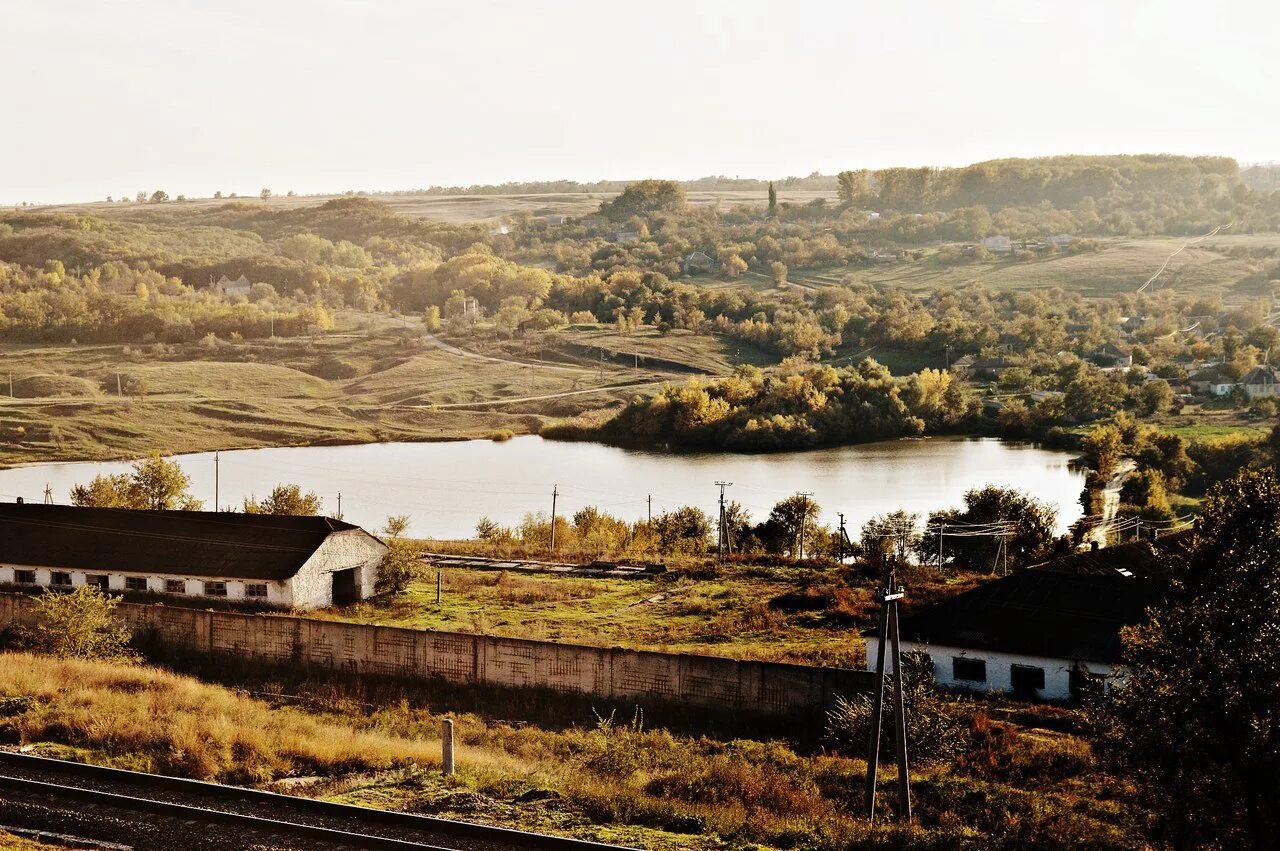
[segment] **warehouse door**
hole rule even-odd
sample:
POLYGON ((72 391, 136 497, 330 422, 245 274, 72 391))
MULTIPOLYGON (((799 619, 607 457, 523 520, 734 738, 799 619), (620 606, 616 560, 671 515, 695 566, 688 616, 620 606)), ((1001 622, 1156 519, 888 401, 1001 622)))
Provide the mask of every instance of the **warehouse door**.
POLYGON ((332 600, 334 605, 347 605, 358 601, 359 597, 355 567, 343 570, 335 571, 332 575, 332 600))

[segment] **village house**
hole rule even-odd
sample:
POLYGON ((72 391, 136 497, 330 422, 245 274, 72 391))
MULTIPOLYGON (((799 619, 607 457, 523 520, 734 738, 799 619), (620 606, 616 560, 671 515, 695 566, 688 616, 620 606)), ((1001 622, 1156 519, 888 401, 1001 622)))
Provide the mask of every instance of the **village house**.
POLYGON ((976 376, 988 375, 997 379, 1005 372, 1017 365, 1004 357, 993 357, 976 359, 969 368, 969 372, 976 376))
POLYGON ((640 241, 641 235, 639 231, 625 230, 615 230, 607 235, 608 240, 615 243, 624 244, 636 243, 640 241))
POLYGON ((966 374, 971 371, 976 361, 976 357, 972 354, 966 354, 952 362, 950 366, 951 371, 960 374, 966 374))
MULTIPOLYGON (((1123 680, 1121 628, 1143 622, 1147 609, 1166 597, 1175 568, 1189 552, 1191 533, 1178 533, 1150 542, 1144 541, 1069 555, 989 582, 904 617, 900 624, 903 652, 922 651, 929 655, 937 685, 950 689, 1011 694, 1025 699, 1066 701, 1099 684, 1104 688, 1123 680)), ((878 635, 866 636, 868 666, 877 657, 878 635)))
POLYGON ((223 274, 217 282, 212 285, 213 290, 219 294, 227 297, 243 295, 247 297, 251 290, 252 284, 243 274, 237 279, 233 281, 223 274))
POLYGON ((105 591, 149 593, 164 597, 229 600, 298 610, 354 603, 374 595, 377 571, 389 547, 357 526, 326 517, 257 515, 226 512, 149 511, 16 503, 0 505, 0 584, 68 590, 91 584, 105 591))
POLYGON ((700 251, 695 251, 684 257, 681 264, 684 273, 688 275, 710 273, 720 270, 720 262, 706 252, 700 251))
POLYGON ((1203 395, 1220 396, 1225 396, 1231 393, 1237 383, 1227 371, 1223 364, 1209 364, 1189 376, 1189 382, 1193 392, 1203 395))
POLYGON ((1107 342, 1089 356, 1088 360, 1097 366, 1107 369, 1127 369, 1132 367, 1133 361, 1132 352, 1113 343, 1107 342))
POLYGON ((1240 384, 1249 400, 1280 395, 1280 370, 1270 365, 1260 365, 1249 371, 1241 380, 1240 384))

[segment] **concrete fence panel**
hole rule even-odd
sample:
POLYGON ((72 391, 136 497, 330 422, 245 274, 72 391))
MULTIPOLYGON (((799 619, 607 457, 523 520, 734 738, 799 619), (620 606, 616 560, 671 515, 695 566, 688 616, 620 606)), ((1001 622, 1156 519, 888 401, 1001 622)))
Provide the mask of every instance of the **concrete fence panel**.
MULTIPOLYGON (((343 672, 519 688, 544 688, 628 701, 656 700, 702 708, 784 715, 817 714, 832 706, 836 695, 868 690, 871 675, 864 671, 586 646, 532 640, 368 625, 271 614, 248 614, 159 605, 121 602, 118 612, 134 633, 148 633, 165 644, 201 652, 281 663, 294 662, 343 672)), ((26 594, 0 593, 0 627, 34 623, 36 599, 26 594)))

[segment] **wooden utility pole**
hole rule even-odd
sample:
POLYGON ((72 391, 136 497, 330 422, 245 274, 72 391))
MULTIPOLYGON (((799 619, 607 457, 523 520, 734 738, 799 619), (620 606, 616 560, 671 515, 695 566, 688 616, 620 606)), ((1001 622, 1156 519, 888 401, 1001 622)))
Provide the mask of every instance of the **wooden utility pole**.
POLYGON ((340 491, 337 494, 337 519, 341 520, 343 516, 342 511, 342 495, 340 491))
POLYGON ((845 540, 847 536, 845 529, 844 513, 838 513, 839 523, 838 548, 838 562, 843 564, 845 556, 845 540))
POLYGON ((649 525, 653 524, 652 523, 652 498, 651 494, 647 496, 647 520, 649 525))
POLYGON ((215 492, 214 511, 217 512, 220 510, 220 463, 219 453, 215 450, 215 492))
POLYGON ((879 753, 887 672, 886 667, 886 653, 891 642, 891 658, 894 693, 893 699, 894 733, 898 774, 898 817, 908 822, 911 818, 911 809, 904 699, 904 678, 901 660, 899 626, 899 603, 905 596, 905 589, 898 583, 896 573, 896 558, 889 556, 885 561, 882 584, 876 593, 882 608, 878 636, 876 675, 868 749, 866 787, 866 808, 869 821, 874 821, 879 753))
POLYGON ((558 484, 553 485, 552 504, 550 530, 550 549, 554 553, 556 544, 556 506, 558 495, 558 484))
POLYGON ((719 507, 718 537, 717 548, 717 561, 722 562, 728 539, 726 522, 725 487, 732 486, 733 482, 726 482, 718 481, 714 483, 720 488, 719 507))
POLYGON ((798 556, 801 561, 804 557, 805 527, 807 520, 808 501, 809 497, 813 496, 813 492, 800 492, 797 494, 803 498, 802 507, 802 511, 799 524, 799 535, 798 556))

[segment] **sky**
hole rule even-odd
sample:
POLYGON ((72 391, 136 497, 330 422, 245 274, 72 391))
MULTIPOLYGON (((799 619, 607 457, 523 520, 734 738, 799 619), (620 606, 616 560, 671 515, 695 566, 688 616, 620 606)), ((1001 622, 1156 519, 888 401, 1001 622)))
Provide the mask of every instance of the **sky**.
POLYGON ((317 193, 549 179, 691 178, 714 174, 767 178, 899 165, 961 165, 990 158, 1080 153, 1226 154, 1247 163, 1280 159, 1280 67, 1280 2, 1208 2, 899 0, 606 2, 602 0, 305 0, 0 0, 0 203, 86 201, 162 188, 171 195, 256 194, 261 187, 317 193))

